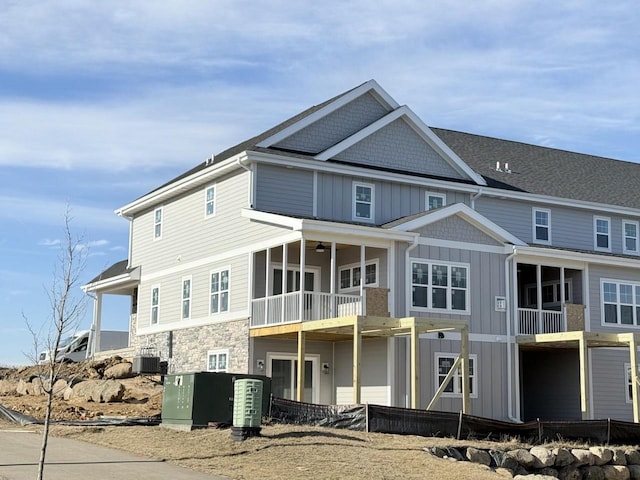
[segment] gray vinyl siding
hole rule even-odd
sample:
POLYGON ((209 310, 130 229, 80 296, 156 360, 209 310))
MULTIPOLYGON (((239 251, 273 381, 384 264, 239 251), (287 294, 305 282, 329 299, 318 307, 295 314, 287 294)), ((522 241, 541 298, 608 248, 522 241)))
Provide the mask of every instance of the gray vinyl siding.
MULTIPOLYGON (((322 363, 328 363, 330 368, 330 374, 319 373, 319 395, 321 404, 334 404, 334 399, 332 391, 333 386, 332 381, 332 373, 334 369, 334 363, 333 342, 306 341, 306 354, 313 355, 320 355, 320 371, 322 363)), ((266 367, 267 353, 278 353, 297 354, 297 340, 279 340, 267 338, 256 338, 253 340, 252 353, 253 363, 250 367, 250 372, 257 374, 266 374, 266 367), (258 360, 263 360, 265 363, 265 371, 258 371, 256 365, 258 360)))
POLYGON ((421 237, 431 238, 487 245, 498 246, 504 245, 470 224, 458 216, 452 216, 417 230, 421 237))
POLYGON ((256 187, 255 208, 262 211, 311 217, 313 213, 313 172, 306 170, 290 169, 267 165, 260 165, 256 171, 256 187))
MULTIPOLYGON (((416 258, 437 261, 461 263, 469 264, 468 296, 469 295, 470 314, 454 314, 436 311, 428 312, 413 310, 409 311, 410 316, 465 320, 469 322, 470 333, 480 333, 500 335, 506 334, 506 312, 495 312, 495 296, 505 296, 504 263, 506 255, 484 252, 420 245, 410 253, 411 258, 416 258)), ((396 302, 406 303, 405 292, 398 288, 399 294, 396 298, 396 302)), ((400 285, 406 285, 411 289, 408 274, 400 285)))
POLYGON ((434 150, 404 119, 399 118, 335 156, 337 160, 369 166, 387 168, 421 174, 432 175, 446 178, 461 179, 466 178, 455 169, 434 150))
POLYGON ((279 148, 310 153, 318 153, 336 144, 387 114, 388 110, 371 94, 367 93, 355 99, 349 103, 287 138, 275 145, 279 148))
POLYGON ((607 331, 617 333, 622 333, 625 331, 631 331, 638 332, 640 327, 634 327, 629 325, 617 326, 602 325, 602 305, 601 280, 605 279, 625 281, 640 283, 640 269, 604 266, 591 264, 589 267, 589 277, 590 325, 592 331, 607 331))
POLYGON ((191 314, 190 321, 206 323, 212 323, 222 318, 234 317, 234 312, 246 314, 248 306, 247 298, 248 282, 248 254, 205 265, 182 272, 172 273, 141 282, 138 292, 138 327, 150 327, 151 293, 154 286, 160 287, 159 302, 159 327, 168 326, 172 328, 182 328, 181 324, 185 323, 181 316, 182 296, 182 280, 186 277, 191 277, 191 314), (229 269, 230 274, 229 287, 229 312, 210 315, 210 276, 211 270, 229 269))
MULTIPOLYGON (((387 373, 387 338, 362 338, 361 377, 362 392, 361 399, 362 403, 382 404, 387 406, 388 402, 389 383, 387 373)), ((335 375, 336 403, 347 404, 353 403, 353 342, 335 342, 335 375)))
MULTIPOLYGON (((475 342, 471 341, 469 347, 470 353, 477 356, 476 372, 477 378, 477 398, 471 398, 471 414, 496 419, 506 419, 508 415, 507 398, 507 378, 506 343, 475 342)), ((431 400, 437 389, 436 366, 435 353, 449 353, 456 357, 460 352, 460 341, 429 339, 423 338, 420 343, 421 393, 421 403, 420 408, 425 408, 431 400)), ((441 397, 435 405, 434 410, 457 412, 462 409, 462 398, 441 397)))
POLYGON ((377 180, 371 180, 366 178, 319 172, 318 176, 317 201, 319 218, 341 221, 353 221, 353 182, 373 184, 375 192, 374 205, 374 223, 383 224, 410 215, 425 211, 425 192, 445 193, 447 204, 464 203, 468 205, 470 201, 469 194, 464 193, 377 180))
POLYGON ((628 349, 598 349, 592 348, 590 352, 592 360, 593 407, 595 420, 609 418, 626 421, 633 421, 632 403, 626 403, 626 392, 627 386, 625 382, 625 364, 629 364, 629 354, 628 349))
POLYGON ((221 254, 240 247, 262 241, 267 237, 285 234, 286 229, 254 222, 241 216, 241 209, 249 207, 249 172, 245 172, 222 178, 216 182, 215 207, 215 216, 206 219, 204 213, 205 185, 190 191, 163 204, 162 238, 154 240, 154 208, 134 217, 132 229, 132 245, 131 264, 135 266, 141 265, 143 278, 147 275, 214 255, 221 254))

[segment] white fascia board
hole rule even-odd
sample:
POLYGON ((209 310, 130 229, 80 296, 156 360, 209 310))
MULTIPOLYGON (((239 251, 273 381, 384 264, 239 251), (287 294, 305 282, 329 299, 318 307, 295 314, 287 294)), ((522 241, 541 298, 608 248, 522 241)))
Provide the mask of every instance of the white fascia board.
POLYGON ((117 215, 127 217, 134 213, 164 200, 184 191, 207 182, 222 175, 235 168, 240 168, 240 162, 248 161, 247 151, 238 154, 223 161, 218 164, 214 164, 199 171, 189 176, 172 183, 156 191, 150 193, 126 205, 115 211, 117 215))
POLYGON ((122 287, 129 283, 136 284, 140 279, 140 269, 138 268, 130 272, 113 277, 87 284, 81 287, 84 293, 99 291, 110 290, 116 287, 122 287))
POLYGON ((431 130, 408 106, 404 105, 376 121, 335 145, 313 157, 317 160, 325 161, 346 150, 376 132, 380 130, 399 118, 403 118, 412 129, 448 163, 458 172, 474 181, 476 184, 486 186, 485 180, 473 170, 431 131, 431 130))
POLYGON ((267 148, 285 139, 324 117, 349 103, 360 96, 370 91, 376 95, 378 99, 387 104, 387 108, 394 110, 399 106, 397 102, 374 80, 373 79, 346 93, 321 109, 307 116, 257 144, 257 146, 267 148))
POLYGON ((623 258, 607 255, 600 255, 596 253, 589 253, 561 250, 557 250, 550 248, 544 248, 525 246, 527 247, 517 247, 514 249, 518 257, 524 256, 550 258, 584 263, 588 263, 619 267, 640 269, 640 259, 623 258))
POLYGON ((284 215, 275 214, 247 208, 243 208, 241 211, 241 216, 248 219, 260 222, 281 226, 295 230, 301 230, 302 226, 302 220, 284 215))
POLYGON ((462 217, 466 221, 493 238, 499 241, 521 246, 526 246, 527 244, 506 230, 464 204, 458 203, 431 212, 419 217, 398 225, 392 228, 393 230, 406 231, 411 231, 442 220, 455 215, 462 217))

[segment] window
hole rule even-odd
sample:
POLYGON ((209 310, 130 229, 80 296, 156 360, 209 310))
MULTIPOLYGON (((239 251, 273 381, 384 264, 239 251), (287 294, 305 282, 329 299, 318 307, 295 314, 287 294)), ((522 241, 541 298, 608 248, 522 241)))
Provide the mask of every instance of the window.
POLYGON ((211 217, 215 215, 215 186, 210 186, 205 189, 205 217, 211 217))
POLYGON ((151 300, 151 324, 154 325, 158 323, 159 319, 159 291, 161 287, 157 286, 152 287, 151 300))
POLYGON ((539 209, 533 208, 533 238, 535 243, 550 244, 551 242, 551 212, 547 209, 539 209))
MULTIPOLYGON (((436 377, 435 375, 436 382, 435 389, 437 390, 443 382, 455 362, 457 355, 444 353, 435 353, 436 377)), ((442 397, 460 397, 462 394, 462 378, 461 371, 458 367, 453 376, 443 393, 442 397)), ((476 371, 477 359, 477 355, 469 355, 469 366, 470 396, 477 399, 477 376, 476 371)))
MULTIPOLYGON (((361 281, 361 270, 359 262, 358 264, 345 265, 339 268, 339 290, 342 291, 351 290, 360 287, 361 281)), ((365 264, 365 286, 377 286, 378 259, 366 261, 365 264)))
POLYGON ((222 270, 211 272, 210 281, 210 314, 215 314, 229 311, 229 269, 222 270))
POLYGON ((628 282, 602 281, 602 325, 615 325, 640 326, 640 284, 636 284, 628 282))
MULTIPOLYGON (((561 305, 561 301, 560 280, 552 280, 541 283, 542 299, 542 309, 553 309, 561 305)), ((537 308, 538 299, 537 298, 537 284, 528 284, 525 287, 526 289, 525 308, 537 308)), ((568 277, 565 281, 565 303, 572 303, 572 279, 568 277)))
POLYGON ((228 372, 228 350, 211 350, 207 352, 207 371, 212 372, 228 372))
POLYGON ((155 209, 154 214, 154 240, 156 239, 160 239, 162 236, 162 223, 163 211, 162 207, 155 209))
POLYGON ((594 249, 597 250, 611 252, 610 233, 610 219, 605 217, 594 217, 594 249))
POLYGON ((373 215, 374 209, 374 188, 373 184, 355 183, 353 185, 353 219, 356 220, 373 221, 374 217, 373 215))
POLYGON ((630 221, 622 221, 623 233, 623 253, 628 254, 639 254, 638 245, 638 222, 630 221))
POLYGON ((440 208, 446 205, 446 195, 441 193, 437 193, 427 192, 426 195, 426 201, 425 210, 430 210, 440 208))
POLYGON ((187 278, 183 278, 182 283, 182 319, 189 319, 191 315, 191 278, 189 277, 187 278))
POLYGON ((468 312, 468 285, 469 269, 468 265, 456 264, 450 264, 442 262, 429 262, 421 260, 412 260, 411 280, 412 288, 412 306, 418 310, 445 310, 457 312, 468 312))

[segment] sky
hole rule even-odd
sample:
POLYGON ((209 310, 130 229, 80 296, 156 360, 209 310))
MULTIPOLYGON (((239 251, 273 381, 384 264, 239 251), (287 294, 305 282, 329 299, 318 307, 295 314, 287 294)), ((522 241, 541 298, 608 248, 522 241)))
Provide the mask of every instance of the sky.
MULTIPOLYGON (((100 2, 85 0, 4 0, 0 1, 0 311, 0 365, 27 364, 34 345, 24 318, 37 329, 49 326, 51 314, 47 293, 52 283, 67 207, 71 213, 71 228, 89 252, 82 284, 128 254, 128 222, 113 211, 219 152, 265 130, 311 106, 374 78, 398 103, 407 105, 428 125, 637 162, 640 158, 640 29, 640 12, 635 1, 457 0, 299 1, 135 0, 100 2)), ((103 329, 127 329, 128 304, 115 296, 106 296, 102 322, 103 329)), ((93 303, 89 299, 80 328, 90 328, 93 303)))

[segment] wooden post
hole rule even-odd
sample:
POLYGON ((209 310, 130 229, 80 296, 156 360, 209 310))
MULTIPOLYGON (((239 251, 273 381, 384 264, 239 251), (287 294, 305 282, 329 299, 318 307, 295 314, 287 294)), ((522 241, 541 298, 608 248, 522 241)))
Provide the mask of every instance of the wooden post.
POLYGON ((355 404, 361 404, 361 355, 362 343, 360 319, 358 318, 354 321, 353 344, 353 400, 355 404))
POLYGON ((462 410, 464 414, 470 414, 471 410, 470 397, 470 388, 469 365, 469 350, 468 329, 464 328, 460 330, 461 338, 461 351, 460 355, 461 359, 462 389, 462 410))
POLYGON ((411 374, 411 408, 416 409, 420 407, 420 367, 419 369, 420 361, 420 344, 419 331, 416 329, 415 320, 410 329, 410 336, 411 352, 410 350, 411 362, 410 368, 411 374))
POLYGON ((306 342, 306 332, 300 330, 298 333, 298 340, 297 363, 297 387, 296 400, 300 402, 304 401, 305 370, 306 342))
POLYGON ((589 387, 588 383, 589 379, 588 346, 583 331, 579 339, 579 352, 580 374, 581 405, 582 419, 589 420, 589 407, 590 403, 589 392, 589 387))
POLYGON ((632 395, 631 396, 633 408, 633 418, 635 423, 638 423, 640 419, 640 414, 639 401, 640 403, 639 393, 637 359, 637 342, 635 334, 632 334, 629 342, 630 360, 630 373, 632 389, 631 390, 632 395))

